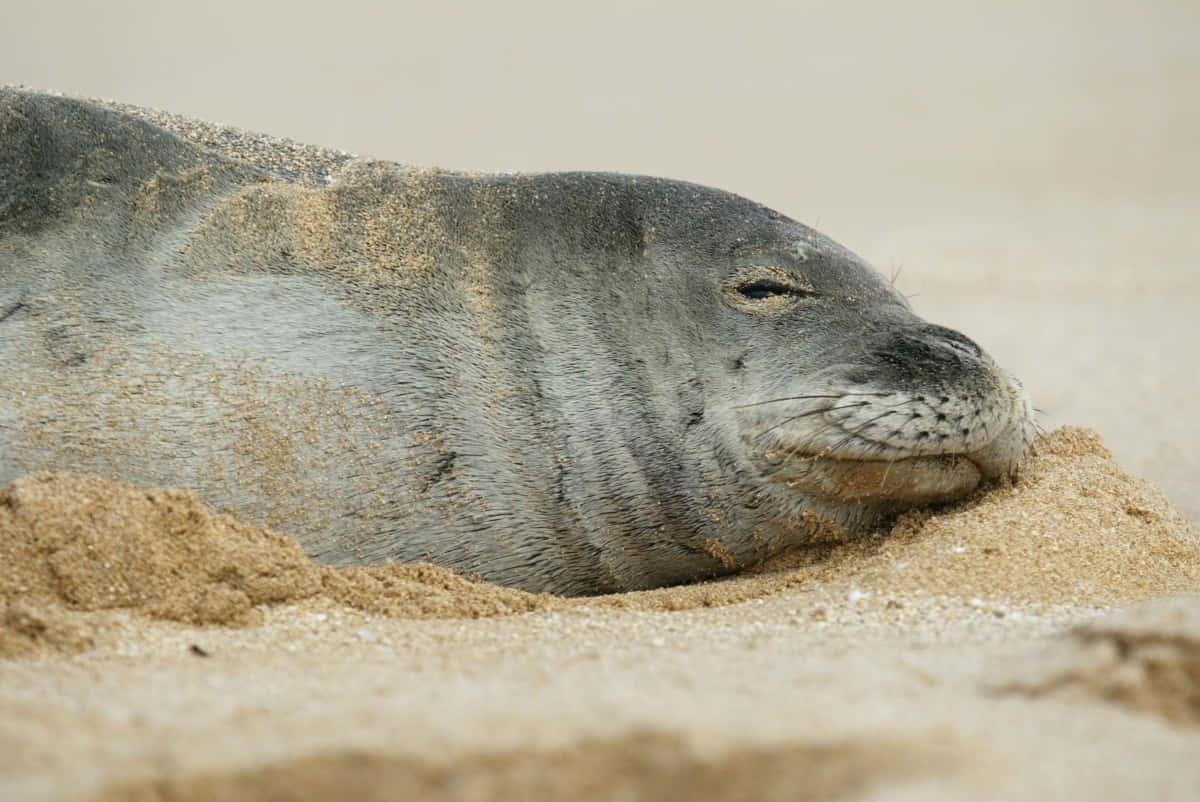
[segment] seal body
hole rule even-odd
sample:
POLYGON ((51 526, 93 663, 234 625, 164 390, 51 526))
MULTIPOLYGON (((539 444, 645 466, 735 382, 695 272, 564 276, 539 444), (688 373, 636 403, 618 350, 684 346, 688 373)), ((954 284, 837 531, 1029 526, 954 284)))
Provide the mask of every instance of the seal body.
POLYGON ((33 470, 82 471, 143 484, 189 486, 210 505, 294 535, 315 559, 335 564, 425 560, 528 590, 583 594, 653 587, 730 572, 832 532, 853 535, 912 505, 951 500, 1017 468, 1033 438, 1030 404, 1021 386, 964 335, 922 321, 887 280, 848 251, 809 228, 738 196, 681 182, 610 174, 468 175, 359 160, 338 165, 328 184, 232 159, 131 115, 71 99, 4 90, 0 95, 0 471, 0 483, 33 470))

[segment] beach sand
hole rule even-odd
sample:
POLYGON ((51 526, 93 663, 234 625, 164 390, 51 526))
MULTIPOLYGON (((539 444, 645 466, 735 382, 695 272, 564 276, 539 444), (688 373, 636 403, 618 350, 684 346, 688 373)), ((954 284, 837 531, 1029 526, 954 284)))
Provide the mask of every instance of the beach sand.
MULTIPOLYGON (((494 7, 283 3, 205 6, 33 4, 7 12, 0 40, 2 80, 153 106, 415 165, 488 170, 610 169, 690 179, 745 194, 830 234, 896 278, 920 315, 967 332, 1026 383, 1048 433, 1019 483, 991 488, 955 507, 911 513, 879 536, 786 555, 751 573, 693 586, 580 600, 538 596, 470 581, 426 565, 335 570, 311 564, 289 539, 209 513, 185 490, 130 488, 87 477, 32 475, 0 490, 0 799, 969 799, 1196 799, 1200 792, 1200 350, 1197 218, 1200 214, 1200 12, 1194 3, 782 4, 610 4, 583 12, 531 0, 494 7)), ((305 181, 345 162, 346 153, 259 143, 178 117, 181 132, 305 181)))
POLYGON ((719 799, 743 798, 1021 799, 1048 794, 1090 799, 1187 798, 1200 778, 1200 594, 1200 532, 1152 486, 1121 471, 1093 432, 1066 428, 1041 439, 1025 476, 944 510, 913 512, 876 537, 785 554, 749 574, 691 586, 577 600, 535 595, 465 580, 432 565, 337 569, 311 564, 291 539, 211 513, 185 491, 140 489, 91 477, 33 474, 0 491, 0 656, 0 770, 6 799, 520 798, 719 799))

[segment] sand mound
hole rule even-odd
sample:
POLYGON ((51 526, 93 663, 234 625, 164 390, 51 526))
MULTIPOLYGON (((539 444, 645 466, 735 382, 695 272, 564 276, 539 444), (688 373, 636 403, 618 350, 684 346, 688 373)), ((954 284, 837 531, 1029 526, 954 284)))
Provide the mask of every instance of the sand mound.
POLYGON ((1140 606, 1081 626, 1026 658, 998 669, 986 684, 995 691, 1039 697, 1048 696, 1076 701, 1104 700, 1159 717, 1179 726, 1200 726, 1200 596, 1181 596, 1140 606))
POLYGON ((320 596, 367 612, 402 618, 475 618, 570 606, 676 610, 729 605, 800 588, 811 591, 813 617, 836 619, 845 599, 901 612, 911 598, 935 596, 985 607, 1002 617, 1011 605, 1109 605, 1200 588, 1200 534, 1155 488, 1120 471, 1095 433, 1065 428, 1037 442, 1037 453, 1019 484, 992 488, 950 509, 909 513, 888 532, 853 542, 793 551, 748 574, 698 585, 580 600, 564 600, 467 580, 428 564, 336 569, 311 563, 292 538, 212 513, 185 490, 145 490, 86 476, 41 474, 24 477, 0 491, 0 602, 0 654, 19 654, 42 645, 66 651, 85 649, 91 640, 80 612, 120 608, 137 615, 195 624, 238 626, 256 622, 258 605, 288 603, 320 596))
POLYGON ((39 642, 69 651, 87 646, 89 638, 71 612, 122 608, 139 615, 194 624, 244 625, 255 621, 257 605, 291 602, 321 594, 343 604, 369 612, 409 618, 470 618, 527 611, 552 602, 550 598, 463 579, 450 571, 430 565, 393 565, 338 570, 312 563, 292 538, 209 512, 189 491, 170 489, 146 490, 89 476, 38 474, 19 479, 0 491, 0 603, 0 655, 20 653, 39 642))

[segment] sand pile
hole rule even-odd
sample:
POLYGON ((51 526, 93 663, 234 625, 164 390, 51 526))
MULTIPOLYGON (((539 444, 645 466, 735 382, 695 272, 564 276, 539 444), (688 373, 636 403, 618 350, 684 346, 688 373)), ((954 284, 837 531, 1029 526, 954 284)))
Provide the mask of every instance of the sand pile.
POLYGON ((565 600, 472 581, 428 564, 339 569, 313 564, 291 538, 211 513, 187 490, 138 488, 93 477, 43 474, 26 477, 0 491, 0 603, 0 654, 17 655, 47 648, 70 652, 86 648, 94 641, 86 612, 119 608, 136 616, 203 625, 242 626, 260 621, 262 607, 319 598, 371 613, 400 618, 475 618, 571 607, 677 611, 734 604, 790 591, 806 591, 807 615, 823 621, 874 609, 903 626, 914 599, 942 599, 974 605, 999 618, 1012 609, 1051 605, 1110 605, 1200 588, 1200 534, 1153 487, 1122 472, 1094 433, 1066 428, 1040 440, 1028 469, 1017 484, 994 487, 946 510, 909 513, 888 532, 849 543, 792 551, 745 575, 689 586, 581 600, 565 600))
POLYGON ((40 645, 71 651, 91 643, 84 619, 74 613, 119 608, 147 617, 190 623, 241 626, 258 621, 258 605, 287 603, 320 595, 363 611, 407 618, 471 618, 527 611, 553 603, 550 598, 464 579, 450 571, 430 565, 392 565, 338 570, 312 563, 292 538, 212 513, 188 491, 173 489, 142 489, 89 476, 39 474, 20 479, 0 491, 0 600, 4 605, 0 626, 0 656, 24 653, 40 645))

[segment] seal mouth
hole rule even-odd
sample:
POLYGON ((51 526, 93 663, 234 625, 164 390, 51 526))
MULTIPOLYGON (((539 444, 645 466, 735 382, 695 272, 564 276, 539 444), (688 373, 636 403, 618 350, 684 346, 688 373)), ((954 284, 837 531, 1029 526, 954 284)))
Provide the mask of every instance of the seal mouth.
POLYGON ((807 494, 835 501, 912 506, 949 502, 960 498, 974 490, 985 477, 979 466, 967 456, 945 454, 882 460, 847 459, 816 456, 791 457, 786 476, 778 477, 789 487, 807 494))
POLYGON ((1004 476, 1015 477, 1031 445, 1035 426, 1028 397, 1017 381, 983 357, 971 370, 956 379, 953 374, 913 390, 897 389, 878 382, 860 381, 853 389, 838 381, 806 393, 794 393, 745 406, 744 430, 763 474, 799 494, 832 502, 888 510, 950 502, 966 497, 983 482, 1004 476))

